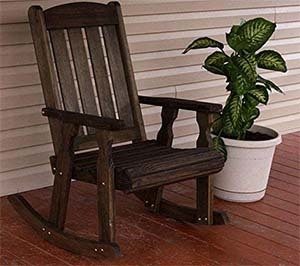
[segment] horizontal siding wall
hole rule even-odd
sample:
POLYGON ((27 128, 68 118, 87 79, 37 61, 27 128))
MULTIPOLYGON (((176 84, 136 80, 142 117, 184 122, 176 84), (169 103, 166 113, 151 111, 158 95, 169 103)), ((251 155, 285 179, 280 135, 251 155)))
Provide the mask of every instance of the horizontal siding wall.
MULTIPOLYGON (((289 71, 285 74, 262 71, 264 76, 279 84, 286 95, 272 94, 269 106, 261 107, 261 116, 257 124, 270 126, 283 133, 300 129, 300 10, 299 0, 274 1, 268 0, 229 1, 219 0, 210 1, 202 0, 193 1, 165 0, 122 0, 122 5, 138 89, 141 95, 164 96, 225 103, 226 95, 224 84, 224 79, 203 70, 201 64, 211 50, 198 50, 183 56, 181 52, 192 39, 202 36, 209 36, 224 42, 224 32, 228 31, 231 24, 238 24, 242 18, 246 20, 258 16, 277 22, 277 30, 265 48, 275 49, 282 53, 287 62, 289 71)), ((28 0, 0 0, 0 91, 1 95, 0 116, 0 195, 8 194, 46 186, 52 184, 48 158, 52 151, 52 147, 47 120, 40 115, 40 111, 43 106, 43 100, 38 72, 29 26, 27 22, 27 8, 32 5, 40 5, 44 8, 71 1, 53 0, 42 0, 38 1, 28 0)), ((198 131, 193 112, 181 111, 175 125, 175 144, 179 147, 193 147, 198 131)), ((143 106, 143 114, 149 138, 153 138, 160 126, 160 107, 143 106)))

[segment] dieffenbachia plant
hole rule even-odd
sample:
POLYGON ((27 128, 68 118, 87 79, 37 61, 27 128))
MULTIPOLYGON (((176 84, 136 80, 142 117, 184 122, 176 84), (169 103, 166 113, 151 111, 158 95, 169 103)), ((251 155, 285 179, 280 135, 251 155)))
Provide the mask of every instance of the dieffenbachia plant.
POLYGON ((210 72, 216 74, 225 76, 228 84, 226 88, 230 93, 222 112, 213 124, 213 131, 217 137, 213 138, 214 147, 226 155, 226 151, 224 143, 220 136, 241 140, 245 139, 246 131, 253 125, 254 121, 260 114, 258 107, 260 103, 266 105, 269 99, 269 93, 273 90, 283 93, 281 89, 271 81, 264 78, 257 73, 257 67, 265 69, 283 72, 287 71, 286 63, 280 54, 273 50, 265 50, 257 52, 268 40, 271 36, 277 25, 263 18, 256 18, 248 21, 244 21, 239 25, 232 26, 230 33, 226 33, 226 39, 228 44, 234 51, 229 55, 224 52, 224 44, 211 38, 205 37, 199 38, 195 40, 184 50, 184 54, 193 49, 198 49, 211 47, 219 49, 208 56, 205 61, 203 67, 210 72))

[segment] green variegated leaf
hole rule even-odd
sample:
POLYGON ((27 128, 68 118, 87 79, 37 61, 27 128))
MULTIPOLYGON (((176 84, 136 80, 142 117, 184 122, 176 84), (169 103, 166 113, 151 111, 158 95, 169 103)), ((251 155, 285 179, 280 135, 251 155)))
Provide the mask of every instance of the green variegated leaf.
POLYGON ((252 110, 251 115, 249 119, 251 120, 255 120, 260 114, 260 112, 258 108, 256 108, 252 110))
POLYGON ((222 49, 224 48, 224 45, 222 43, 210 38, 206 37, 202 37, 195 40, 190 44, 188 46, 183 52, 183 54, 187 53, 189 50, 194 49, 198 49, 212 47, 216 47, 222 49))
POLYGON ((221 137, 215 137, 212 139, 212 143, 213 149, 214 149, 219 152, 222 153, 225 159, 226 162, 227 158, 227 152, 225 144, 221 137))
POLYGON ((287 69, 285 61, 279 53, 275 51, 271 50, 266 50, 261 52, 256 55, 258 67, 271 70, 285 72, 287 71, 287 69))
POLYGON ((220 115, 218 118, 213 121, 211 128, 212 128, 212 132, 216 135, 218 135, 223 126, 222 122, 222 118, 220 115))
POLYGON ((203 67, 209 71, 216 74, 225 75, 224 70, 224 64, 228 59, 228 58, 224 53, 216 51, 217 52, 215 52, 207 57, 206 59, 203 67))
POLYGON ((239 134, 238 128, 237 128, 234 126, 230 116, 230 113, 224 111, 223 115, 222 116, 222 122, 223 126, 222 131, 222 136, 228 137, 231 138, 238 138, 239 134))
POLYGON ((265 85, 267 87, 265 88, 270 88, 275 90, 276 91, 284 94, 284 92, 275 84, 271 81, 266 79, 265 79, 259 75, 258 78, 258 82, 259 82, 265 85))
POLYGON ((269 95, 266 87, 260 85, 256 85, 256 87, 248 92, 248 96, 249 95, 259 102, 264 104, 266 105, 269 99, 269 95))
POLYGON ((226 40, 229 46, 236 51, 239 51, 242 46, 242 40, 241 38, 237 33, 241 25, 233 25, 231 28, 231 29, 230 33, 226 33, 226 40))
POLYGON ((245 106, 246 107, 250 109, 250 108, 254 109, 252 108, 256 107, 259 103, 256 99, 252 97, 248 94, 247 93, 244 97, 243 101, 245 106))
POLYGON ((236 95, 232 95, 232 96, 228 98, 228 100, 226 104, 228 107, 227 111, 230 115, 231 120, 234 127, 236 127, 237 126, 241 115, 242 107, 242 102, 240 96, 236 95))
POLYGON ((256 51, 264 45, 271 36, 275 29, 276 26, 277 25, 263 18, 256 18, 251 20, 250 20, 238 27, 239 28, 235 27, 229 34, 226 34, 226 39, 230 47, 237 52, 239 52, 243 50, 252 53, 256 51))
POLYGON ((245 42, 245 47, 242 49, 250 52, 254 52, 261 48, 268 40, 274 32, 276 25, 270 21, 267 20, 263 18, 256 18, 251 20, 250 20, 245 23, 239 28, 238 33, 245 42))
POLYGON ((230 85, 229 88, 234 92, 239 95, 243 95, 249 89, 254 86, 255 81, 253 76, 255 76, 255 75, 252 70, 253 66, 249 63, 243 59, 233 56, 231 61, 227 64, 224 67, 224 71, 226 75, 230 85), (247 75, 248 71, 252 77, 249 78, 248 73, 247 75))
POLYGON ((252 86, 245 77, 244 75, 240 74, 238 74, 235 79, 232 83, 232 91, 239 95, 243 95, 246 91, 248 91, 251 86, 252 86))
POLYGON ((228 33, 230 34, 226 33, 226 40, 228 44, 231 48, 237 52, 241 51, 244 48, 245 44, 245 43, 241 36, 233 32, 228 33))
POLYGON ((255 56, 250 54, 251 55, 243 56, 233 56, 232 59, 234 63, 238 68, 240 72, 242 72, 243 75, 245 79, 246 79, 250 82, 253 83, 255 82, 257 78, 256 67, 256 61, 255 56))

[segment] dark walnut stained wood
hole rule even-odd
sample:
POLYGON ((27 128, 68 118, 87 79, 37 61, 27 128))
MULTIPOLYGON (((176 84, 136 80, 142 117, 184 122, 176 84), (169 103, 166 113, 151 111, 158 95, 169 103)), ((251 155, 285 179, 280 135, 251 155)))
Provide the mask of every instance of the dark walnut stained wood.
POLYGON ((222 111, 222 105, 213 103, 195 101, 191 100, 179 99, 175 98, 159 97, 139 96, 139 99, 140 103, 167 107, 173 108, 177 108, 182 109, 194 111, 206 113, 218 113, 222 111))
POLYGON ((125 127, 124 125, 124 121, 122 120, 115 119, 86 114, 79 113, 49 108, 43 108, 42 111, 42 115, 57 119, 65 123, 70 123, 80 125, 89 126, 94 128, 105 129, 115 130, 119 130, 125 127))
MULTIPOLYGON (((176 149, 160 145, 157 141, 147 141, 139 143, 126 145, 113 148, 112 152, 112 156, 115 169, 115 185, 117 189, 123 190, 130 192, 181 181, 193 177, 199 173, 199 175, 205 175, 217 172, 223 167, 224 161, 222 155, 217 152, 206 148, 190 149, 176 149)), ((96 163, 98 156, 98 151, 91 151, 91 152, 76 154, 74 158, 74 167, 73 178, 96 184, 95 174, 96 170, 96 163)), ((56 158, 52 158, 53 165, 55 165, 56 158)))
POLYGON ((56 171, 54 180, 53 191, 50 210, 49 221, 53 224, 60 230, 64 229, 70 188, 72 174, 73 168, 73 156, 74 158, 73 144, 75 136, 78 134, 79 126, 77 125, 66 123, 61 123, 61 135, 59 149, 55 166, 56 171))
POLYGON ((105 25, 117 24, 118 20, 115 9, 113 5, 107 5, 98 3, 80 2, 78 3, 74 3, 57 6, 49 9, 44 12, 47 29, 54 29, 73 28, 94 26, 105 25))
POLYGON ((46 105, 41 113, 49 118, 55 153, 50 160, 55 179, 52 194, 48 222, 43 218, 19 195, 11 196, 10 200, 18 212, 46 239, 58 246, 82 255, 95 256, 119 256, 119 249, 116 243, 115 220, 116 211, 115 204, 115 190, 118 189, 129 193, 134 192, 150 211, 163 214, 178 219, 204 224, 223 224, 227 218, 213 210, 213 196, 211 175, 221 170, 224 164, 224 159, 220 153, 211 149, 209 126, 212 120, 212 115, 221 111, 222 105, 179 99, 138 96, 120 5, 116 1, 105 4, 83 2, 60 5, 43 11, 40 7, 34 6, 29 9, 29 18, 46 105), (69 194, 72 179, 97 185, 97 203, 98 241, 80 238, 65 232, 65 226, 69 194), (196 112, 200 131, 196 149, 178 149, 172 148, 174 122, 177 117, 179 109, 192 110, 196 112), (175 204, 163 199, 164 186, 197 178, 197 191, 196 208, 192 209, 175 204), (157 136, 157 140, 147 140, 142 118, 140 103, 162 106, 162 124, 157 136), (117 147, 112 145, 121 142, 131 142, 117 147))

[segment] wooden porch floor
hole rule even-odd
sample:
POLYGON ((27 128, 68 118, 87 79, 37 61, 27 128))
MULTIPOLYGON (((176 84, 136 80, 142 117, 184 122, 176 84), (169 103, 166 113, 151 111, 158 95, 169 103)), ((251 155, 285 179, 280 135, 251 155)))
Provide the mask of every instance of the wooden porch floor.
MULTIPOLYGON (((182 223, 147 212, 139 201, 132 196, 117 192, 117 236, 122 252, 122 257, 115 259, 108 259, 98 260, 78 256, 53 246, 40 238, 15 212, 5 198, 1 198, 1 256, 0 265, 54 265, 58 266, 65 265, 299 265, 300 237, 300 161, 299 157, 300 145, 300 132, 283 136, 283 143, 277 148, 273 164, 268 187, 265 198, 260 202, 248 204, 230 203, 216 199, 216 208, 227 211, 231 224, 223 226, 203 226, 182 223)), ((95 187, 77 182, 73 182, 67 225, 71 230, 78 230, 84 234, 95 234, 96 226, 96 212, 95 187)), ((195 192, 193 182, 186 182, 179 185, 168 186, 165 192, 165 196, 182 203, 192 205, 195 192)), ((51 189, 47 188, 24 194, 43 215, 47 213, 51 189)))

